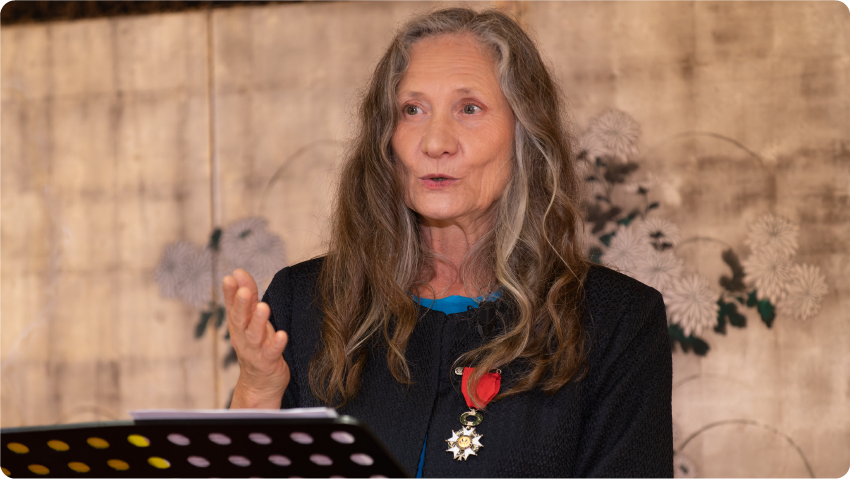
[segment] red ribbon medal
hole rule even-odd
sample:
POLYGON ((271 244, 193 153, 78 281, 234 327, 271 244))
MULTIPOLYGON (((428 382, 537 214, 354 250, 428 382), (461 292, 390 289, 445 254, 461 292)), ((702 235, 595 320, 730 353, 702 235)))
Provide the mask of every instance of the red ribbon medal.
POLYGON ((470 378, 475 368, 456 368, 455 374, 462 375, 462 383, 461 388, 467 404, 471 410, 460 415, 460 422, 464 427, 457 431, 452 431, 452 437, 446 440, 449 446, 446 452, 453 452, 455 460, 465 460, 472 455, 477 455, 477 451, 483 446, 480 441, 483 436, 474 430, 483 421, 483 416, 477 409, 485 407, 498 393, 501 383, 501 376, 500 371, 484 374, 478 383, 475 393, 476 399, 471 395, 468 387, 470 378))

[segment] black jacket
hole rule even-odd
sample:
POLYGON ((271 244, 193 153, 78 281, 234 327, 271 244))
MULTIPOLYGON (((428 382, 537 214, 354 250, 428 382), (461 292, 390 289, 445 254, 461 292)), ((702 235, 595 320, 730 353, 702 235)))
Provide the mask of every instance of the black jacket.
MULTIPOLYGON (((399 385, 387 370, 385 347, 379 343, 371 352, 362 379, 362 391, 338 411, 366 423, 412 475, 416 472, 423 443, 428 434, 423 473, 425 477, 592 477, 672 477, 673 461, 671 401, 672 365, 663 300, 657 291, 615 271, 593 266, 586 280, 586 323, 589 336, 588 375, 579 382, 572 381, 552 396, 534 390, 490 403, 483 414, 484 420, 476 429, 484 447, 466 461, 454 460, 445 440, 460 427, 459 416, 468 409, 451 365, 460 355, 481 344, 483 334, 478 326, 488 306, 504 314, 509 311, 504 299, 475 310, 447 315, 441 312, 420 310, 424 316, 412 334, 406 353, 413 380, 412 386, 399 385)), ((288 332, 290 341, 283 355, 291 370, 291 381, 285 393, 282 408, 323 406, 311 393, 308 380, 309 363, 319 343, 321 318, 315 299, 315 286, 322 259, 315 259, 285 268, 276 275, 262 300, 270 305, 274 329, 288 332)), ((509 384, 519 368, 502 368, 503 387, 509 384)))

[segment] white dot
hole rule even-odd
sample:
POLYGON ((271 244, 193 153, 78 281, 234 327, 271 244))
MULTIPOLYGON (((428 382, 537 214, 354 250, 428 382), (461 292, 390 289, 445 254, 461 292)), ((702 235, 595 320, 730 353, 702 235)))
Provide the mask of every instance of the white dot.
POLYGON ((275 454, 268 457, 269 461, 274 464, 280 466, 288 466, 291 464, 291 460, 285 456, 275 454))
POLYGON ((354 436, 348 432, 342 431, 336 431, 331 434, 332 438, 336 441, 343 444, 352 444, 355 440, 354 436))
POLYGON ((191 441, 185 436, 181 434, 175 433, 167 435, 167 439, 174 444, 181 446, 189 445, 191 441))
POLYGON ((374 461, 372 457, 366 454, 360 453, 355 453, 350 456, 350 459, 357 464, 365 466, 373 465, 374 461))
POLYGON ((194 466, 199 467, 208 467, 211 463, 206 459, 202 457, 198 456, 189 456, 187 459, 188 462, 194 466))
POLYGON ((313 438, 309 434, 301 432, 294 432, 290 434, 290 438, 294 441, 301 444, 310 444, 313 442, 313 438))
POLYGON ((208 438, 213 442, 220 445, 228 445, 231 443, 231 439, 227 435, 220 433, 209 433, 208 438))
POLYGON ((267 435, 263 433, 256 432, 249 434, 249 439, 254 442, 258 444, 265 445, 269 444, 272 442, 271 438, 267 435))
POLYGON ((333 462, 330 457, 320 454, 312 454, 309 459, 314 463, 320 466, 330 466, 333 462))
POLYGON ((251 463, 249 459, 243 456, 236 455, 232 455, 227 458, 233 464, 242 467, 248 467, 251 463))

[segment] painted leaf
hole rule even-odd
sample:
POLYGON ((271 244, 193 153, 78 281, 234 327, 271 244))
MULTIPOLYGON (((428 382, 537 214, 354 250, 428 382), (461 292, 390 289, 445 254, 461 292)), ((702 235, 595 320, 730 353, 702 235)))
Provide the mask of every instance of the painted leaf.
POLYGON ((691 335, 685 337, 682 328, 676 324, 672 324, 668 326, 668 332, 670 339, 671 351, 675 351, 675 344, 679 343, 684 353, 688 352, 692 349, 697 356, 705 356, 711 347, 705 341, 698 337, 691 335))
POLYGON ((591 248, 589 257, 590 261, 597 264, 601 264, 601 256, 603 255, 603 251, 599 248, 598 247, 594 247, 592 248, 591 248))
POLYGON ((719 307, 718 314, 718 325, 713 329, 720 334, 726 334, 726 322, 735 327, 742 328, 746 326, 746 317, 738 312, 736 303, 727 303, 721 297, 717 303, 719 307))
POLYGON ((775 308, 768 299, 758 301, 757 309, 760 315, 763 322, 771 329, 773 322, 775 318, 775 308))
POLYGON ((651 202, 647 207, 647 212, 660 206, 659 202, 651 202))
POLYGON ((222 233, 221 228, 215 228, 211 234, 208 246, 212 251, 218 251, 220 246, 220 241, 222 233))
POLYGON ((238 359, 234 348, 231 346, 230 350, 223 360, 223 367, 226 368, 228 367, 232 364, 238 363, 238 359))
POLYGON ((217 309, 216 314, 216 321, 215 325, 216 329, 220 328, 221 326, 225 321, 226 315, 226 311, 224 307, 219 306, 217 309))
POLYGON ((748 293, 747 297, 746 306, 751 307, 756 307, 758 302, 757 295, 757 290, 754 289, 754 290, 749 293, 748 293))
POLYGON ((620 164, 616 163, 608 166, 604 175, 605 180, 613 184, 624 183, 629 174, 630 174, 639 168, 638 163, 622 163, 620 164))
POLYGON ((197 325, 196 324, 195 335, 195 339, 202 337, 207 327, 208 323, 211 318, 213 313, 208 311, 206 311, 201 314, 200 319, 197 325))
POLYGON ((723 251, 722 256, 723 261, 729 266, 732 272, 732 276, 731 277, 724 275, 719 280, 721 287, 731 292, 745 291, 746 287, 743 281, 744 275, 744 270, 736 253, 731 248, 723 251))
POLYGON ((614 236, 615 236, 615 232, 614 232, 606 234, 600 237, 600 241, 607 247, 610 246, 611 241, 614 236))

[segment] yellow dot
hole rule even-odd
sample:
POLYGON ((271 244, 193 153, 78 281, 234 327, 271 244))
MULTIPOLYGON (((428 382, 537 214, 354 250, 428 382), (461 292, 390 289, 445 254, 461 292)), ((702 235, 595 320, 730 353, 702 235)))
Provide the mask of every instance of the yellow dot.
POLYGON ((7 444, 7 448, 12 451, 19 454, 24 454, 29 452, 29 448, 24 445, 20 443, 14 442, 7 444))
POLYGON ((7 476, 7 477, 11 477, 11 472, 7 469, 4 467, 0 467, 0 470, 2 470, 3 474, 7 476))
POLYGON ((47 442, 47 445, 51 448, 57 451, 65 451, 69 450, 69 445, 66 443, 62 441, 58 440, 51 440, 47 442))
POLYGON ((158 457, 150 457, 147 462, 154 467, 161 469, 165 469, 170 467, 170 462, 165 459, 158 457))
POLYGON ((116 470, 122 471, 130 469, 129 468, 129 464, 121 460, 117 459, 112 459, 107 461, 107 464, 111 467, 116 470))
POLYGON ((134 434, 127 437, 128 441, 132 444, 138 447, 147 447, 150 445, 150 441, 146 437, 139 435, 134 434))
POLYGON ((36 464, 28 465, 28 469, 35 474, 41 475, 45 475, 49 473, 50 472, 48 468, 44 466, 36 464))
POLYGON ((104 449, 109 447, 109 443, 105 440, 101 438, 95 437, 91 437, 87 439, 87 443, 91 446, 98 449, 104 449))
POLYGON ((68 462, 68 467, 74 471, 80 473, 85 473, 90 471, 90 467, 85 464, 81 462, 70 462, 69 464, 68 462))

